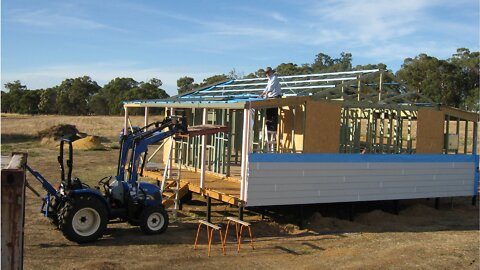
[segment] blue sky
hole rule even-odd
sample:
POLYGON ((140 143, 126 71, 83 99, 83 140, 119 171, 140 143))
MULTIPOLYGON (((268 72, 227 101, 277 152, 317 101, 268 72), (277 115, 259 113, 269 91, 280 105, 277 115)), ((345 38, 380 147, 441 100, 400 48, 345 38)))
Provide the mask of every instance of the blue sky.
POLYGON ((398 70, 406 57, 414 57, 423 52, 442 59, 450 57, 460 47, 466 47, 473 51, 479 51, 479 0, 392 0, 260 1, 152 1, 90 0, 77 1, 61 0, 2 0, 1 15, 1 80, 3 89, 6 82, 19 80, 30 89, 53 87, 65 79, 88 75, 102 86, 115 77, 131 77, 138 81, 145 81, 154 78, 161 79, 168 94, 176 94, 176 80, 183 76, 192 76, 197 83, 212 75, 227 73, 234 69, 240 74, 247 74, 261 68, 290 62, 300 64, 313 62, 316 54, 322 52, 336 58, 342 51, 353 53, 353 65, 384 63, 394 71, 398 70))

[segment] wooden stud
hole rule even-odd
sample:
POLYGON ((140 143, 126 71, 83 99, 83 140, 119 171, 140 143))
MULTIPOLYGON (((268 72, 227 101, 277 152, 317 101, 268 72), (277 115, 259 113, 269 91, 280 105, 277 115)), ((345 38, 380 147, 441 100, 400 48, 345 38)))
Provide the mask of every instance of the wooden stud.
MULTIPOLYGON (((459 142, 460 137, 459 136, 460 123, 459 118, 457 118, 456 123, 456 131, 457 139, 459 142)), ((457 148, 455 150, 455 154, 458 154, 458 145, 457 148)))
POLYGON ((467 154, 468 137, 468 127, 469 121, 465 121, 465 129, 464 134, 465 132, 464 139, 464 154, 467 154))
POLYGON ((378 101, 381 101, 382 97, 382 93, 383 77, 383 71, 380 71, 380 76, 379 80, 378 101))
MULTIPOLYGON (((201 166, 200 164, 201 171, 200 182, 200 186, 202 189, 205 188, 205 180, 206 160, 206 142, 207 144, 206 136, 208 135, 202 135, 201 153, 201 166)), ((203 111, 202 125, 203 124, 207 124, 208 120, 208 109, 204 108, 203 111)))
POLYGON ((407 135, 407 153, 411 154, 412 152, 412 118, 411 114, 408 115, 407 130, 408 134, 407 135))
POLYGON ((382 154, 384 153, 384 149, 385 127, 385 112, 383 109, 380 114, 380 150, 382 154))
POLYGON ((450 124, 450 115, 446 115, 446 125, 445 123, 446 129, 445 134, 446 134, 444 142, 444 150, 445 154, 448 154, 449 152, 448 146, 449 138, 448 139, 450 124))
POLYGON ((392 153, 392 148, 393 130, 393 111, 387 109, 388 115, 388 122, 387 129, 388 133, 387 144, 387 153, 392 153))

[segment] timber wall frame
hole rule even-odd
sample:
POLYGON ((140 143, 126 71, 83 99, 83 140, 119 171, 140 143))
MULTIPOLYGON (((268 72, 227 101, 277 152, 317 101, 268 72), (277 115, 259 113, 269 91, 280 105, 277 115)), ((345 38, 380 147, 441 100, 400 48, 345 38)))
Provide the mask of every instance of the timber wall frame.
POLYGON ((183 165, 192 170, 201 172, 202 178, 208 172, 232 178, 241 183, 240 200, 245 202, 248 189, 249 154, 270 153, 310 153, 333 154, 337 153, 352 154, 358 153, 381 154, 477 154, 478 114, 443 106, 434 105, 430 102, 418 103, 420 97, 408 92, 404 93, 387 90, 386 86, 399 86, 395 84, 382 83, 384 72, 376 70, 289 76, 283 76, 284 97, 277 99, 262 99, 257 97, 266 83, 266 78, 232 80, 165 100, 151 100, 124 102, 126 131, 128 127, 128 108, 145 108, 145 126, 148 122, 148 109, 156 107, 165 108, 167 115, 182 115, 186 117, 189 125, 210 124, 228 126, 228 132, 169 141, 178 144, 174 149, 182 149, 183 165), (279 108, 279 123, 274 148, 268 148, 265 126, 266 108, 279 108), (361 83, 365 79, 379 73, 379 83, 374 84, 361 83), (410 96, 416 102, 405 102, 410 96), (452 140, 457 140, 458 144, 452 144, 452 140))
MULTIPOLYGON (((205 173, 205 171, 241 180, 240 201, 246 201, 248 187, 249 153, 347 153, 406 154, 422 153, 429 154, 475 154, 478 115, 446 107, 421 107, 400 105, 369 107, 356 103, 319 100, 312 97, 287 97, 280 99, 254 101, 244 104, 249 108, 166 108, 168 114, 183 115, 187 117, 189 125, 210 124, 228 126, 230 132, 172 140, 177 145, 174 149, 182 149, 183 165, 193 170, 205 173), (265 149, 265 108, 279 108, 280 119, 277 146, 274 151, 265 149), (462 135, 463 142, 455 149, 448 149, 445 134, 453 134, 462 135), (237 168, 241 170, 232 171, 233 167, 237 168)), ((146 115, 144 122, 148 123, 148 107, 145 107, 146 115)), ((129 106, 125 106, 127 116, 129 106)))

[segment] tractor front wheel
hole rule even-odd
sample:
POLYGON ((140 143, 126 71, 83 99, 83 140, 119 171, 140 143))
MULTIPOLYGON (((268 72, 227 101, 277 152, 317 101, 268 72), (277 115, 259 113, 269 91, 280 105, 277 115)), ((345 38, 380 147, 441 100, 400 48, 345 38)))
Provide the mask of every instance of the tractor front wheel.
POLYGON ((142 231, 146 234, 159 234, 165 232, 168 226, 169 222, 169 218, 167 213, 162 205, 156 206, 148 206, 144 208, 140 216, 140 227, 142 231))
POLYGON ((78 196, 80 197, 73 198, 65 203, 64 207, 60 210, 59 217, 59 228, 67 239, 79 243, 85 243, 94 241, 101 237, 106 229, 108 221, 108 214, 105 205, 97 198, 90 196, 78 196))

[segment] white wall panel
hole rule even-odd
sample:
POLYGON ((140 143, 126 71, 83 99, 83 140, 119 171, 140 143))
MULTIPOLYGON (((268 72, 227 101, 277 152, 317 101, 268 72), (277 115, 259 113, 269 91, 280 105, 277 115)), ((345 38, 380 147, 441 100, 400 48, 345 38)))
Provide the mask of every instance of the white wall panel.
POLYGON ((474 163, 461 160, 463 162, 445 162, 445 157, 442 156, 440 162, 430 161, 426 162, 407 160, 409 162, 394 162, 376 161, 360 162, 357 156, 355 162, 323 162, 329 158, 314 162, 287 162, 283 160, 279 162, 272 161, 250 162, 249 166, 247 200, 247 206, 279 205, 363 201, 403 199, 464 196, 471 196, 473 192, 475 174, 474 169, 474 163))

